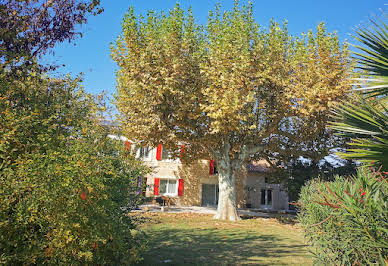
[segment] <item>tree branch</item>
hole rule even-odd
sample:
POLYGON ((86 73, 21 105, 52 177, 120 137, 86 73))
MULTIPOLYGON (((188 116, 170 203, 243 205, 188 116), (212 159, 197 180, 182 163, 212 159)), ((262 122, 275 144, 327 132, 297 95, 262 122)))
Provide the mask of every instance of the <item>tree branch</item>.
POLYGON ((248 148, 247 146, 247 154, 250 155, 256 154, 256 153, 264 150, 265 146, 266 145, 253 145, 248 148))

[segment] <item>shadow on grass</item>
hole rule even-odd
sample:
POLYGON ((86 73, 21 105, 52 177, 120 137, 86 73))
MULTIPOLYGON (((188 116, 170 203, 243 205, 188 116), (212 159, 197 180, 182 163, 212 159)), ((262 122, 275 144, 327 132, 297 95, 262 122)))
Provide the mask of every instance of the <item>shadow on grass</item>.
POLYGON ((298 220, 296 215, 291 215, 277 214, 279 215, 274 215, 270 217, 259 217, 247 215, 240 215, 241 219, 245 220, 254 219, 275 219, 281 224, 283 224, 294 225, 298 223, 298 220))
POLYGON ((279 215, 274 217, 279 223, 283 224, 296 225, 294 224, 298 223, 298 219, 297 215, 279 215))
POLYGON ((151 237, 148 250, 141 265, 235 265, 247 264, 264 265, 272 264, 275 260, 276 265, 284 265, 288 264, 286 259, 295 256, 306 256, 305 245, 296 243, 287 238, 283 238, 270 234, 258 234, 257 232, 248 230, 240 231, 225 229, 220 230, 215 228, 199 229, 185 229, 181 228, 173 229, 162 228, 148 233, 151 237))

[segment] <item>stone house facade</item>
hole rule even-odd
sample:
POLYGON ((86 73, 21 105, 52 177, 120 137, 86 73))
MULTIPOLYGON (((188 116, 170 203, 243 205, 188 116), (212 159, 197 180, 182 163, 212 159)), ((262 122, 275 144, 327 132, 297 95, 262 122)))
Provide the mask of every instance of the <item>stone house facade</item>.
MULTIPOLYGON (((127 147, 134 151, 136 157, 142 160, 148 166, 152 169, 151 173, 145 177, 146 187, 145 196, 148 198, 157 198, 163 196, 168 197, 171 203, 180 206, 216 206, 218 203, 218 175, 216 167, 216 162, 212 160, 200 160, 194 163, 188 165, 181 162, 180 159, 173 159, 169 158, 167 150, 163 150, 163 146, 159 144, 156 148, 146 147, 137 147, 129 142, 126 142, 127 147)), ((288 210, 288 197, 286 192, 282 190, 281 185, 269 183, 268 178, 271 169, 266 161, 262 160, 257 162, 253 162, 247 165, 243 171, 239 174, 236 180, 236 194, 237 206, 240 208, 249 207, 257 209, 280 210, 288 210)))

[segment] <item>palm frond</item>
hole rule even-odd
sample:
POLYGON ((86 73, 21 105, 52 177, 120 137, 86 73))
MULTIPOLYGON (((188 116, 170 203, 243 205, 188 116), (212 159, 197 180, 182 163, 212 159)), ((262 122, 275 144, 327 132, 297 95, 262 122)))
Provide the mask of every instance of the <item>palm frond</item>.
POLYGON ((356 31, 355 39, 359 41, 360 45, 352 45, 360 51, 358 52, 353 52, 359 64, 358 68, 369 72, 375 79, 365 79, 369 84, 363 88, 369 96, 387 96, 388 94, 388 27, 386 23, 379 18, 374 19, 376 20, 371 20, 372 26, 369 28, 361 28, 356 31))
POLYGON ((380 165, 388 166, 388 110, 385 104, 382 104, 378 101, 361 99, 361 98, 354 103, 347 103, 340 106, 335 113, 335 120, 339 122, 332 122, 330 127, 338 131, 338 134, 350 138, 351 142, 347 143, 352 147, 347 149, 346 153, 338 153, 342 158, 359 160, 365 162, 374 162, 380 165))
POLYGON ((354 78, 353 80, 357 81, 359 83, 352 84, 354 85, 361 86, 362 87, 354 89, 354 91, 361 91, 368 97, 380 97, 385 100, 387 100, 388 98, 387 89, 388 91, 388 77, 380 76, 378 76, 373 78, 354 78))

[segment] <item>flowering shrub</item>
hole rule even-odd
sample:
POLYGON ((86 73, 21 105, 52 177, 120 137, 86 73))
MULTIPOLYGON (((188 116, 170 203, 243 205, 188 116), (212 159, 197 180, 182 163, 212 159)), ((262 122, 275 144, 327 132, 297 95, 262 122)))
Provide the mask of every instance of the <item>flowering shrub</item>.
POLYGON ((384 265, 388 258, 388 213, 387 208, 388 186, 385 173, 376 172, 372 169, 360 168, 355 177, 350 178, 338 177, 332 182, 323 182, 318 179, 313 180, 303 187, 300 196, 299 204, 300 208, 299 219, 303 227, 307 240, 311 243, 317 264, 342 265, 364 265, 375 264, 384 265))

